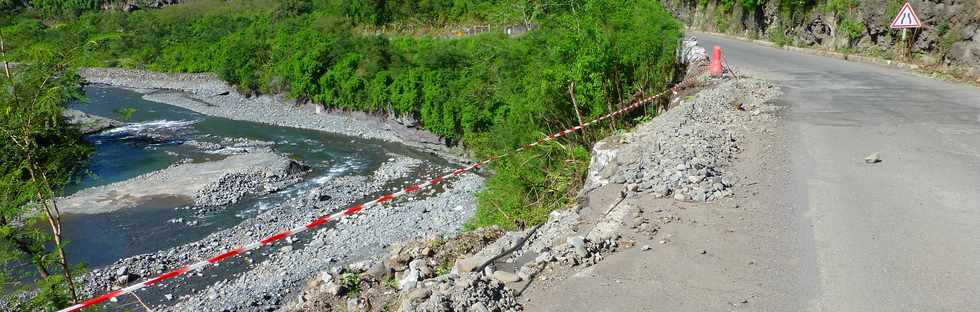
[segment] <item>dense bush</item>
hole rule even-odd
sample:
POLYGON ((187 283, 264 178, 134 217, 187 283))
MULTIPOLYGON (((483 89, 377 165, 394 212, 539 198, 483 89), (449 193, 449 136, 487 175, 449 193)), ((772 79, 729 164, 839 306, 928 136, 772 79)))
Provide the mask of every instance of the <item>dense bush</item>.
MULTIPOLYGON (((414 116, 426 128, 454 144, 461 143, 479 157, 499 153, 577 123, 568 89, 574 81, 577 102, 584 117, 595 117, 608 112, 639 89, 657 90, 669 82, 681 27, 656 0, 595 0, 548 6, 526 1, 483 1, 473 0, 389 1, 320 0, 254 1, 200 1, 196 4, 143 12, 86 14, 62 26, 51 29, 26 18, 6 26, 4 31, 17 32, 21 47, 37 40, 79 40, 99 34, 117 37, 96 55, 91 66, 120 66, 172 72, 214 72, 246 92, 281 93, 336 108, 414 116), (489 33, 457 39, 357 35, 356 27, 407 22, 441 25, 458 21, 495 19, 486 12, 511 12, 522 10, 512 22, 522 22, 529 15, 540 28, 515 39, 500 33, 489 33)), ((495 174, 480 197, 480 212, 473 225, 501 224, 507 227, 522 226, 541 221, 550 209, 568 204, 567 194, 581 181, 588 158, 588 141, 579 137, 495 164, 495 174)))

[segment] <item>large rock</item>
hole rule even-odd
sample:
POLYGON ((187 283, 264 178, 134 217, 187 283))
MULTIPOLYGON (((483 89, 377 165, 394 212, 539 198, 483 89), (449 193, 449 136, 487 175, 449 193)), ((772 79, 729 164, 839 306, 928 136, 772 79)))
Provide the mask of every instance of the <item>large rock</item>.
POLYGON ((946 63, 949 65, 962 65, 964 70, 974 76, 980 75, 980 41, 962 41, 955 43, 951 46, 950 52, 947 54, 946 63))
POLYGON ((74 109, 68 109, 63 112, 63 116, 72 124, 77 125, 82 134, 90 134, 103 131, 121 126, 124 124, 122 122, 107 118, 88 114, 74 109))
POLYGON ((420 275, 418 268, 410 266, 408 272, 399 282, 399 289, 404 292, 411 290, 416 288, 420 275))
POLYGON ((493 278, 499 282, 507 284, 521 281, 521 277, 516 274, 504 271, 495 271, 492 275, 493 278))
POLYGON ((458 274, 465 273, 473 272, 489 260, 489 258, 478 256, 471 256, 469 257, 461 258, 456 261, 453 268, 453 272, 458 274))

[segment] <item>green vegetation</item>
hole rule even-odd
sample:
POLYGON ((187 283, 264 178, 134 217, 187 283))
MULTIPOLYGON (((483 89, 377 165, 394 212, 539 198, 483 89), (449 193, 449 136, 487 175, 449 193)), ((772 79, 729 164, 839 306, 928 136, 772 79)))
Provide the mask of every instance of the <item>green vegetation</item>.
MULTIPOLYGON (((854 17, 851 12, 860 4, 855 0, 780 0, 775 3, 779 10, 781 18, 774 28, 769 31, 769 40, 781 46, 790 44, 791 40, 787 36, 785 30, 787 26, 795 25, 804 18, 815 8, 819 8, 824 12, 833 14, 836 19, 836 34, 842 38, 846 39, 847 45, 842 49, 848 49, 862 36, 866 28, 864 22, 854 17)), ((732 16, 737 15, 733 10, 737 7, 742 9, 743 15, 752 15, 768 2, 764 0, 714 0, 717 4, 712 21, 720 32, 727 32, 730 28, 732 16)), ((699 0, 698 4, 703 10, 713 0, 699 0)), ((888 9, 892 10, 893 4, 888 9)), ((893 9, 897 12, 897 6, 893 9)), ((892 17, 895 14, 889 13, 892 17)), ((749 36, 757 35, 753 33, 749 36)))
POLYGON ((0 126, 0 284, 4 288, 0 299, 13 311, 41 311, 65 307, 77 299, 71 273, 78 273, 80 268, 71 266, 63 248, 66 243, 62 236, 60 211, 52 199, 59 195, 90 151, 76 128, 67 124, 61 114, 67 101, 81 99, 82 95, 73 61, 79 59, 87 46, 64 48, 54 43, 34 45, 28 49, 21 49, 20 64, 15 66, 7 61, 5 29, 0 35, 0 126))
MULTIPOLYGON (((726 32, 730 27, 731 20, 734 13, 734 8, 740 7, 745 16, 752 16, 766 5, 768 1, 774 1, 779 11, 781 18, 780 22, 788 25, 792 25, 794 21, 800 20, 813 8, 817 5, 817 0, 697 0, 697 6, 702 10, 707 9, 708 5, 713 2, 716 4, 713 20, 716 27, 720 32, 726 32)), ((831 1, 854 1, 852 0, 828 0, 831 1)))
POLYGON ((344 289, 344 293, 347 298, 357 298, 362 291, 361 286, 361 280, 358 274, 351 272, 340 274, 339 279, 339 283, 342 287, 344 289))
MULTIPOLYGON (((280 93, 333 108, 414 116, 425 128, 445 138, 448 143, 464 145, 477 158, 499 154, 577 123, 571 93, 583 118, 594 118, 615 109, 638 90, 653 91, 664 88, 670 79, 681 27, 657 1, 599 0, 553 3, 516 0, 436 0, 423 2, 331 0, 201 0, 181 5, 131 13, 91 13, 53 23, 36 18, 16 18, 2 25, 19 47, 52 42, 84 42, 84 37, 101 36, 116 38, 94 53, 87 66, 129 67, 168 72, 214 72, 246 93, 280 93), (537 29, 515 39, 497 31, 458 39, 367 35, 360 29, 398 25, 422 25, 437 27, 467 23, 504 25, 534 23, 537 29)), ((525 227, 545 220, 550 210, 570 205, 572 195, 583 180, 592 140, 608 130, 594 130, 586 135, 572 137, 492 164, 495 174, 479 196, 480 208, 470 227, 497 225, 507 228, 525 227)), ((14 51, 15 58, 25 54, 14 51)))
POLYGON ((768 40, 776 44, 781 47, 792 44, 791 39, 786 35, 785 30, 782 25, 778 25, 770 29, 768 36, 768 40))
POLYGON ((863 22, 853 17, 851 12, 859 4, 854 0, 829 0, 823 6, 824 11, 832 14, 838 19, 837 24, 837 32, 838 36, 843 35, 847 40, 847 45, 845 49, 849 48, 853 45, 854 41, 860 38, 864 31, 865 27, 863 22))
POLYGON ((113 110, 113 113, 115 113, 121 121, 128 121, 132 119, 133 114, 135 114, 138 110, 137 108, 131 107, 124 107, 113 110))
POLYGON ((111 1, 95 0, 0 0, 0 10, 5 12, 28 9, 46 17, 65 16, 77 16, 84 12, 91 11, 99 9, 100 5, 111 1))
POLYGON ((844 35, 848 40, 848 47, 854 44, 855 40, 859 39, 863 33, 866 27, 863 22, 859 20, 848 15, 843 18, 840 22, 838 26, 838 33, 844 35))
POLYGON ((854 0, 828 0, 823 6, 824 11, 838 15, 845 15, 849 13, 858 3, 854 0))
POLYGON ((760 9, 765 0, 738 0, 739 3, 746 12, 754 12, 759 9, 760 9))
POLYGON ((938 33, 939 32, 941 39, 940 43, 938 47, 939 60, 945 59, 948 54, 951 50, 953 45, 961 40, 960 35, 958 30, 954 30, 950 28, 948 21, 945 21, 940 24, 938 33))
POLYGON ((779 0, 778 8, 783 20, 781 22, 793 25, 795 21, 803 19, 805 15, 816 5, 816 0, 779 0))
POLYGON ((715 11, 714 21, 717 31, 725 34, 728 30, 730 25, 730 20, 731 12, 720 9, 715 11))

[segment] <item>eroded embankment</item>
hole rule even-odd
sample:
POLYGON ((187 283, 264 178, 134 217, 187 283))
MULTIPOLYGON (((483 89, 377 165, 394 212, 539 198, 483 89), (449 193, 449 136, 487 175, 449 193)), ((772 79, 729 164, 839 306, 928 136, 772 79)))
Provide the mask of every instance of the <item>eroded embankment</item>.
MULTIPOLYGON (((669 112, 625 134, 604 139, 595 148, 588 187, 582 192, 582 205, 554 212, 544 225, 523 231, 503 233, 489 229, 457 236, 442 236, 397 244, 383 257, 327 271, 311 277, 303 291, 289 306, 292 311, 324 311, 340 309, 374 311, 514 311, 527 309, 552 310, 559 304, 566 304, 560 310, 579 310, 592 299, 579 299, 583 293, 594 299, 595 291, 608 291, 611 299, 620 285, 598 280, 588 290, 566 286, 566 279, 584 269, 599 265, 609 257, 619 257, 638 243, 640 237, 656 237, 658 229, 666 223, 679 222, 665 209, 644 212, 644 207, 677 202, 694 205, 709 205, 730 200, 753 182, 740 180, 747 175, 737 172, 733 163, 760 132, 764 134, 774 121, 776 108, 766 102, 780 92, 769 82, 744 78, 739 80, 710 80, 706 91, 679 100, 669 112), (559 293, 549 292, 550 287, 568 287, 559 293)), ((651 250, 646 244, 641 250, 651 250)))

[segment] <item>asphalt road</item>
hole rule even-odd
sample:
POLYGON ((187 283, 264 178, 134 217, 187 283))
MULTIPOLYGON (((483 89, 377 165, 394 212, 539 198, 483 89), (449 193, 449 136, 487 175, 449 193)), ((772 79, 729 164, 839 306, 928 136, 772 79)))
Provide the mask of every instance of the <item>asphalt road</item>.
POLYGON ((801 211, 797 224, 810 229, 798 229, 801 261, 788 271, 798 271, 800 307, 788 307, 784 310, 833 311, 977 311, 980 307, 980 88, 926 78, 905 71, 782 50, 696 33, 703 47, 720 46, 734 68, 776 81, 784 87, 786 151, 789 189, 784 195, 788 208, 801 211), (880 151, 882 163, 864 164, 863 157, 880 151))

